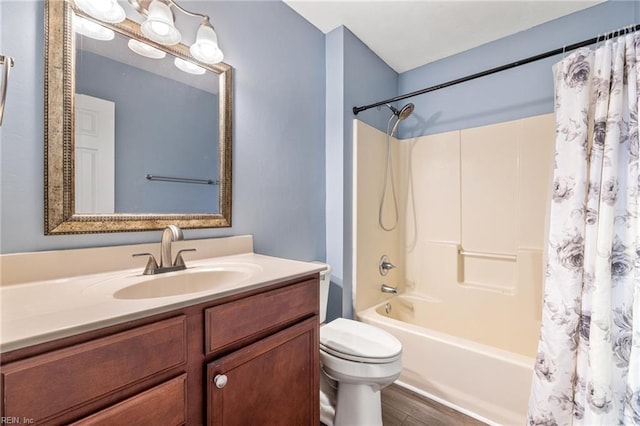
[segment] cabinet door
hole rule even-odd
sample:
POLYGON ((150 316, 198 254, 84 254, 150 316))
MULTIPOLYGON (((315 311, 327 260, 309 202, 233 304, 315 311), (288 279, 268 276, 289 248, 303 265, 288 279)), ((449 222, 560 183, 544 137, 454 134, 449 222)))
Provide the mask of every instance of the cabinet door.
POLYGON ((122 402, 72 424, 71 426, 102 426, 125 425, 179 426, 186 424, 186 373, 180 376, 130 398, 122 402))
POLYGON ((212 362, 207 367, 207 420, 209 425, 240 426, 255 425, 312 425, 317 426, 319 422, 319 369, 318 316, 311 318, 212 362))

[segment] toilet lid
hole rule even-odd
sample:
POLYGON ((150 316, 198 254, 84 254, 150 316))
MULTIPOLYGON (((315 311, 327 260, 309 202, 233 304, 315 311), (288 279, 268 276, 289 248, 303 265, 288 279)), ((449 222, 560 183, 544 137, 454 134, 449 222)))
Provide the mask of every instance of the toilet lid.
POLYGON ((384 363, 393 361, 399 358, 402 348, 400 341, 385 331, 365 323, 343 318, 339 318, 320 328, 320 345, 322 350, 339 357, 351 360, 376 363, 384 363))

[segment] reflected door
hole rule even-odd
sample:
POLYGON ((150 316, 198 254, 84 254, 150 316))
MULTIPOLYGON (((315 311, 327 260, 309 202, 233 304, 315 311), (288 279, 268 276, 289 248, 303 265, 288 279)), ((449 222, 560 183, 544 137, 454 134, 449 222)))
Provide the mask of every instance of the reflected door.
POLYGON ((75 94, 75 212, 80 214, 95 213, 115 213, 115 186, 115 106, 113 102, 85 95, 75 94))

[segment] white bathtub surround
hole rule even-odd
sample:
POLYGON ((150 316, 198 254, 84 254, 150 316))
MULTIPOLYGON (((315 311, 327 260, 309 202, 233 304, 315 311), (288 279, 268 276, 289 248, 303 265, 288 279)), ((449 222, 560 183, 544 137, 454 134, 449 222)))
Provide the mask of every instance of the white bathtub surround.
POLYGON ((639 157, 638 100, 640 96, 640 31, 603 43, 597 50, 582 49, 568 56, 555 66, 557 132, 553 198, 551 203, 548 258, 541 334, 529 407, 528 424, 640 424, 640 270, 638 249, 640 241, 639 178, 639 157))
POLYGON ((354 301, 358 317, 391 332, 406 346, 403 355, 404 368, 399 380, 481 420, 504 424, 524 424, 540 322, 545 213, 553 155, 554 120, 552 114, 509 122, 393 142, 402 219, 395 232, 383 232, 376 223, 379 193, 374 182, 383 178, 385 134, 356 121, 354 201, 354 301), (380 254, 388 254, 399 268, 382 277, 376 269, 380 254), (402 294, 398 299, 379 291, 382 283, 397 286, 402 294), (385 314, 385 301, 391 301, 391 314, 385 314))
MULTIPOLYGON (((384 173, 386 150, 386 134, 359 121, 354 119, 354 149, 353 214, 354 220, 353 233, 353 297, 355 313, 389 298, 389 294, 381 293, 380 288, 382 283, 404 290, 402 277, 404 266, 402 248, 403 219, 393 231, 384 231, 378 222, 379 204, 385 184, 384 173), (384 277, 380 277, 379 262, 385 253, 397 268, 392 270, 384 277), (365 263, 360 259, 369 259, 365 263)), ((393 180, 398 186, 399 154, 397 139, 391 138, 393 169, 396 175, 393 180)), ((383 206, 383 222, 388 223, 393 221, 393 203, 388 200, 383 206)), ((403 215, 401 188, 398 194, 400 214, 403 215)), ((387 188, 388 194, 391 188, 387 188)))

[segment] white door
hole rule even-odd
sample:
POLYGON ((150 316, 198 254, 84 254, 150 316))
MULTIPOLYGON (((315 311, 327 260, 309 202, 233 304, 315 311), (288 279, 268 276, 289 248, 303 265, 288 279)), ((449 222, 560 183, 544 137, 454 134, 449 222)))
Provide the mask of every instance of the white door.
POLYGON ((114 213, 115 185, 115 106, 113 102, 85 95, 75 94, 75 213, 114 213))

